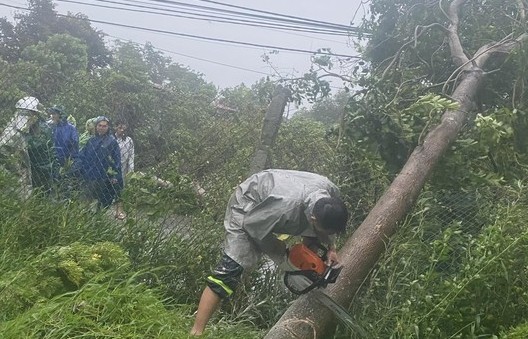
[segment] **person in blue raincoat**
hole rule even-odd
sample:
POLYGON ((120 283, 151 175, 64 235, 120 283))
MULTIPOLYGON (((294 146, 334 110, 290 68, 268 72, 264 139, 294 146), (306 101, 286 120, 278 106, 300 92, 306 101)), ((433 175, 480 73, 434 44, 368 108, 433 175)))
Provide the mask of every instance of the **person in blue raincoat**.
POLYGON ((88 199, 97 199, 98 203, 98 208, 108 208, 119 195, 123 186, 123 182, 121 170, 121 165, 120 148, 115 138, 110 132, 110 120, 104 116, 99 116, 95 122, 96 128, 95 135, 90 138, 80 152, 80 169, 84 182, 86 194, 88 199))
POLYGON ((54 145, 57 158, 60 168, 69 167, 77 157, 79 152, 79 136, 76 127, 67 121, 64 108, 61 106, 55 105, 47 110, 51 117, 50 124, 53 134, 54 145))

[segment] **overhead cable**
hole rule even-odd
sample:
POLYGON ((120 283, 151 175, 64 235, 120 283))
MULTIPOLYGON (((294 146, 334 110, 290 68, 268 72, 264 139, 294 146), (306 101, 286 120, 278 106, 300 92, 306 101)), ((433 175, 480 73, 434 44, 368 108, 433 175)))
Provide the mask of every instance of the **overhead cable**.
MULTIPOLYGON (((91 22, 126 28, 139 30, 156 33, 160 33, 182 37, 190 38, 208 41, 218 42, 237 45, 257 47, 261 48, 301 53, 321 55, 349 58, 360 58, 362 57, 349 55, 333 53, 325 51, 313 51, 302 49, 292 48, 277 46, 232 40, 209 37, 197 35, 176 32, 142 27, 99 20, 91 19, 87 19, 91 22)), ((29 10, 31 9, 17 6, 8 5, 0 2, 0 6, 4 6, 24 10, 29 10)), ((73 18, 71 16, 59 14, 57 16, 73 18)))
POLYGON ((295 31, 318 34, 348 36, 349 33, 337 30, 315 29, 306 27, 282 24, 262 22, 263 21, 236 19, 225 17, 210 15, 206 15, 189 12, 166 9, 155 8, 147 6, 137 5, 107 0, 93 0, 108 3, 112 3, 118 5, 164 11, 164 12, 155 12, 151 11, 132 8, 127 8, 89 3, 73 0, 55 0, 59 2, 71 3, 89 6, 112 9, 143 13, 154 14, 166 16, 197 20, 212 22, 216 22, 233 24, 274 29, 279 30, 295 31), (165 12, 180 13, 182 14, 174 14, 164 13, 165 12))
POLYGON ((308 50, 261 44, 224 39, 203 36, 169 31, 141 27, 110 22, 98 20, 90 19, 91 22, 93 22, 115 26, 146 31, 150 32, 161 33, 183 37, 193 38, 197 39, 240 45, 257 47, 269 49, 303 53, 323 55, 327 55, 331 56, 349 58, 360 58, 362 57, 334 53, 323 51, 312 51, 308 50))
MULTIPOLYGON (((271 12, 266 12, 274 15, 272 16, 267 15, 245 14, 245 15, 264 19, 279 20, 277 16, 281 16, 288 17, 290 22, 305 23, 303 24, 309 23, 315 26, 337 29, 346 30, 357 30, 357 28, 351 27, 347 25, 344 25, 309 19, 291 16, 289 16, 271 12)), ((157 2, 167 4, 175 4, 179 5, 197 8, 208 9, 214 8, 215 10, 223 12, 229 14, 242 14, 239 11, 225 10, 218 8, 196 5, 170 0, 149 0, 152 2, 157 2)), ((237 7, 233 5, 229 6, 237 7)), ((258 11, 257 9, 252 11, 258 11)))
POLYGON ((267 11, 261 10, 240 6, 209 0, 198 0, 198 1, 215 4, 228 7, 241 9, 249 11, 261 13, 274 15, 282 17, 311 22, 328 25, 328 24, 333 25, 338 25, 346 29, 351 30, 358 29, 353 27, 337 24, 311 19, 294 16, 278 13, 267 11))

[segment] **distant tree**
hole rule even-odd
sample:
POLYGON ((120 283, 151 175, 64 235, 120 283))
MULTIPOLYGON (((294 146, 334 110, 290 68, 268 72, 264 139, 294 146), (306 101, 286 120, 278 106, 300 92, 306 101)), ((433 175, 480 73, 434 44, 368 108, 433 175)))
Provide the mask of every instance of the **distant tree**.
POLYGON ((55 29, 58 18, 57 13, 54 9, 55 5, 52 0, 27 0, 29 10, 28 12, 16 13, 14 17, 16 22, 15 31, 18 37, 17 41, 21 50, 27 46, 35 44, 41 41, 45 41, 50 35, 58 33, 56 29, 55 29))
POLYGON ((51 35, 46 41, 28 46, 21 52, 19 61, 11 65, 11 74, 9 74, 9 82, 2 84, 16 87, 25 92, 30 93, 43 101, 46 101, 61 91, 62 87, 77 73, 86 71, 87 57, 86 47, 81 40, 70 36, 66 34, 51 35))
POLYGON ((67 33, 83 41, 87 45, 88 59, 87 68, 91 71, 102 68, 109 65, 111 62, 111 52, 106 46, 104 40, 104 33, 101 31, 93 28, 87 16, 80 13, 72 15, 70 12, 67 16, 59 16, 57 22, 57 30, 61 33, 67 33))
POLYGON ((151 43, 148 41, 142 49, 143 58, 145 62, 148 66, 148 71, 150 79, 153 83, 158 84, 162 84, 168 80, 168 73, 167 71, 170 66, 172 61, 171 58, 164 56, 161 52, 157 51, 151 43))
POLYGON ((18 58, 19 52, 19 48, 16 42, 17 38, 16 34, 14 30, 14 25, 5 18, 0 18, 0 58, 6 61, 11 62, 15 62, 18 58))
POLYGON ((326 126, 331 126, 340 123, 342 117, 345 111, 345 108, 350 97, 349 93, 345 91, 339 91, 334 95, 329 97, 325 97, 317 101, 310 107, 301 109, 297 114, 300 116, 309 118, 322 123, 326 126))
POLYGON ((88 60, 87 51, 87 47, 81 40, 66 34, 51 35, 45 42, 39 42, 35 45, 29 46, 24 49, 21 54, 22 60, 28 62, 36 64, 41 68, 46 69, 56 74, 60 74, 65 77, 69 77, 80 70, 82 71, 86 70, 88 60))
POLYGON ((0 19, 0 56, 6 60, 12 62, 17 61, 21 56, 22 51, 29 46, 35 45, 40 42, 45 42, 51 36, 57 34, 68 34, 81 40, 87 46, 88 60, 86 68, 90 70, 107 66, 110 61, 110 53, 105 45, 102 32, 92 28, 87 16, 80 14, 68 14, 67 16, 59 15, 55 10, 55 5, 52 0, 28 0, 28 12, 16 13, 14 17, 15 24, 10 23, 4 18, 0 19))

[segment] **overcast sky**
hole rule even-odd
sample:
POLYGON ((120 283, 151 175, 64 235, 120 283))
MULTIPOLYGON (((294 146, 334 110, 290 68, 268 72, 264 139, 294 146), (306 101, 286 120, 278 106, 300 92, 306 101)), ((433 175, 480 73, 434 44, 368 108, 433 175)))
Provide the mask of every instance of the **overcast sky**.
MULTIPOLYGON (((306 53, 283 51, 270 55, 273 67, 262 62, 262 55, 274 50, 270 48, 232 45, 225 43, 206 41, 194 38, 176 36, 159 32, 150 32, 92 22, 93 26, 109 35, 109 39, 119 38, 143 44, 148 41, 174 61, 204 74, 205 79, 222 88, 235 86, 243 82, 249 86, 266 75, 298 76, 309 68, 310 55, 306 53)), ((111 1, 91 0, 75 0, 78 4, 55 0, 57 11, 62 14, 81 12, 93 20, 104 21, 132 26, 137 26, 155 30, 168 31, 212 38, 241 41, 249 43, 313 51, 319 48, 331 48, 332 52, 347 55, 355 55, 355 51, 350 46, 349 38, 342 36, 313 34, 304 32, 280 31, 272 29, 171 17, 157 14, 139 13, 92 6, 91 5, 119 7, 111 1)), ((282 14, 345 25, 349 25, 354 18, 358 21, 363 14, 366 5, 361 6, 362 0, 260 0, 220 0, 219 2, 282 14)), ((179 0, 187 4, 213 7, 239 11, 235 8, 224 7, 198 0, 179 0)), ((0 0, 1 3, 23 7, 27 7, 26 0, 0 0)), ((15 10, 0 5, 0 16, 11 18, 15 10)), ((154 3, 149 0, 136 1, 128 0, 129 4, 145 6, 154 3)), ((126 2, 123 0, 112 0, 116 2, 126 2)))

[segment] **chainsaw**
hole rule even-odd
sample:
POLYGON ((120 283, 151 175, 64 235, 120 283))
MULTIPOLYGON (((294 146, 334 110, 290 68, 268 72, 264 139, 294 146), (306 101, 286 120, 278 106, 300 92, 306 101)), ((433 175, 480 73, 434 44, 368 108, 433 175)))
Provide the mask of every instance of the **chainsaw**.
MULTIPOLYGON (((331 283, 335 283, 343 267, 329 266, 325 264, 328 250, 320 244, 315 252, 304 244, 296 244, 289 249, 288 254, 288 264, 290 269, 285 271, 284 278, 284 282, 287 288, 294 294, 299 295, 307 293, 317 288, 324 288, 331 283)), ((349 330, 356 333, 360 338, 367 338, 366 332, 354 322, 352 318, 345 309, 324 292, 320 290, 316 290, 311 293, 321 304, 325 306, 337 316, 349 330)))
POLYGON ((288 260, 291 270, 287 270, 284 275, 284 282, 287 288, 293 293, 297 295, 304 294, 316 288, 324 288, 330 283, 335 283, 343 267, 329 266, 324 263, 327 259, 327 250, 323 245, 318 245, 317 252, 315 252, 307 246, 303 244, 296 244, 289 249, 288 254, 288 260))

